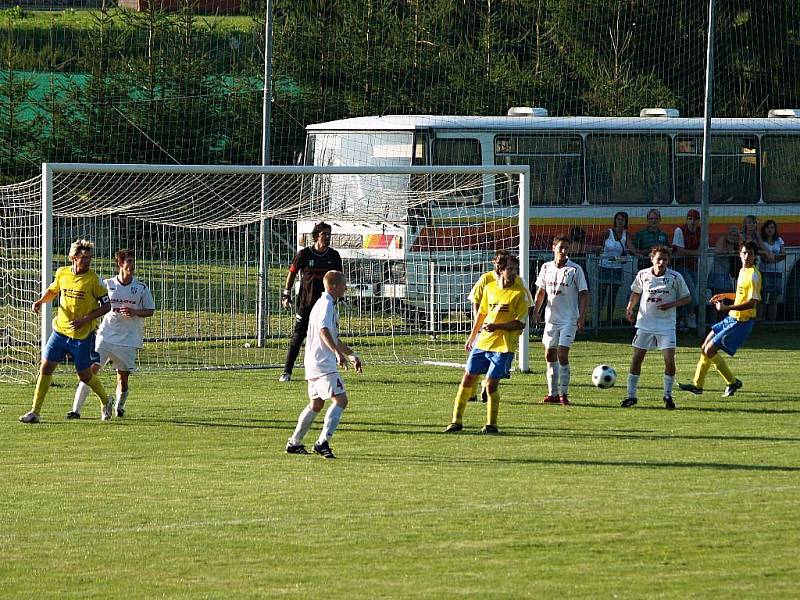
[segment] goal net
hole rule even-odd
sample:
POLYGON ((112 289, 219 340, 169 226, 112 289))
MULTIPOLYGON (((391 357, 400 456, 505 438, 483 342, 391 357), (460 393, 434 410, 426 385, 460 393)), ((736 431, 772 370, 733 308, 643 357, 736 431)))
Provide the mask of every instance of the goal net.
MULTIPOLYGON (((297 249, 311 244, 310 232, 316 222, 327 221, 333 228, 332 246, 341 253, 350 289, 339 307, 341 335, 369 362, 464 364, 464 339, 471 326, 471 308, 466 296, 479 276, 491 268, 491 258, 500 247, 527 256, 527 226, 520 237, 519 222, 527 222, 527 203, 484 208, 478 199, 494 196, 497 186, 519 181, 523 191, 528 167, 192 167, 45 164, 42 178, 2 188, 3 261, 0 270, 6 292, 2 304, 2 381, 29 381, 35 373, 42 341, 46 338, 54 306, 48 306, 40 318, 29 309, 57 268, 68 263, 67 251, 73 239, 91 239, 97 245, 92 267, 103 279, 115 275, 114 251, 130 247, 137 255, 136 276, 151 287, 158 309, 146 322, 145 345, 139 356, 143 370, 251 368, 282 367, 295 315, 279 306, 288 268, 297 249)), ((520 367, 527 371, 527 344, 522 344, 520 367)), ((521 270, 527 281, 528 261, 522 261, 521 270)), ((515 204, 527 194, 512 194, 515 204)))

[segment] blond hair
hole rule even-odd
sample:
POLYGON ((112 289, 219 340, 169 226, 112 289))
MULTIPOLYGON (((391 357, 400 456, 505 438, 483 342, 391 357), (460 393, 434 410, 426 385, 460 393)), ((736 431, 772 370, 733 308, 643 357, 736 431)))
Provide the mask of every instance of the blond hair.
POLYGON ((325 289, 328 290, 332 289, 335 286, 346 282, 345 276, 341 271, 332 270, 327 272, 324 276, 323 280, 325 289))
POLYGON ((82 251, 94 252, 95 245, 92 241, 84 239, 78 239, 71 244, 69 252, 69 257, 71 258, 79 255, 82 251))

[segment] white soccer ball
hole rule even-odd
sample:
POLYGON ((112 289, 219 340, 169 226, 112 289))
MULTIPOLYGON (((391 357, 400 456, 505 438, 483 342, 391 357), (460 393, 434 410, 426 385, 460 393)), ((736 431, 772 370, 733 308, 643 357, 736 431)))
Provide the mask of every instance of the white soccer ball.
POLYGON ((249 349, 251 346, 252 345, 248 342, 245 342, 244 344, 244 348, 249 349))
POLYGON ((592 371, 592 382, 596 387, 604 389, 612 387, 615 383, 617 378, 616 371, 611 367, 607 365, 599 365, 592 371))

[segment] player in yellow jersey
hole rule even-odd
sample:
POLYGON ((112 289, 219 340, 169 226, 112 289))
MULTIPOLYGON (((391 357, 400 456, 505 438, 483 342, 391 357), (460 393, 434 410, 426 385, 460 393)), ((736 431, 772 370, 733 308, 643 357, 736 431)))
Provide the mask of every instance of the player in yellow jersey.
POLYGON ((757 304, 761 300, 762 280, 761 273, 754 263, 759 249, 753 241, 747 241, 740 246, 740 258, 743 264, 737 279, 736 293, 732 304, 728 304, 730 297, 726 294, 718 294, 711 299, 717 310, 729 314, 721 321, 713 325, 701 348, 701 354, 693 381, 686 384, 679 384, 679 388, 697 395, 702 394, 705 377, 711 365, 715 367, 727 384, 722 397, 731 397, 743 386, 742 381, 735 377, 718 351, 722 349, 732 357, 750 334, 755 322, 757 304))
POLYGON ((486 423, 481 433, 498 434, 497 421, 499 405, 499 380, 508 377, 518 339, 525 325, 530 305, 530 293, 524 281, 518 276, 519 262, 515 256, 507 255, 498 259, 499 280, 487 283, 481 302, 479 312, 465 345, 465 349, 469 354, 465 371, 455 399, 451 424, 445 429, 445 433, 456 433, 463 429, 462 419, 470 395, 478 375, 485 374, 488 398, 486 423))
POLYGON ((53 282, 32 305, 32 310, 38 314, 43 304, 59 298, 59 310, 53 321, 53 330, 43 354, 33 400, 32 409, 18 419, 24 423, 39 423, 40 411, 52 380, 52 375, 60 362, 64 360, 68 353, 72 356, 79 379, 90 387, 100 399, 102 420, 110 420, 114 397, 109 398, 91 367, 98 359, 95 349, 95 336, 96 320, 110 311, 111 307, 108 293, 95 272, 90 269, 94 246, 89 240, 77 240, 71 245, 69 254, 72 265, 58 268, 53 282))
MULTIPOLYGON (((472 288, 468 296, 472 306, 472 315, 474 323, 479 313, 482 298, 486 287, 490 282, 497 281, 500 276, 497 266, 500 258, 509 254, 507 250, 497 250, 492 261, 494 269, 482 275, 472 288)), ((469 400, 471 402, 477 401, 478 389, 480 385, 480 378, 476 378, 469 400)), ((488 396, 485 387, 481 386, 481 399, 484 403, 488 401, 488 396)))

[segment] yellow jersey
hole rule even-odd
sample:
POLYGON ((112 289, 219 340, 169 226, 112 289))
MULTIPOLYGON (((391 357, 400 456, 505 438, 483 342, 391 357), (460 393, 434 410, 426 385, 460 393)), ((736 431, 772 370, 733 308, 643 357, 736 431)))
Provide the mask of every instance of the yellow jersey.
POLYGON ((480 305, 482 300, 485 288, 487 284, 493 281, 497 281, 499 277, 494 270, 482 275, 472 288, 467 298, 474 304, 480 305))
MULTIPOLYGON (((761 300, 762 282, 762 277, 758 268, 754 266, 752 267, 743 267, 740 271, 737 280, 736 293, 734 304, 737 305, 744 303, 752 299, 761 300)), ((730 310, 728 314, 739 321, 747 321, 756 317, 756 308, 745 310, 730 310)))
POLYGON ((47 289, 59 294, 59 308, 53 320, 53 328, 60 333, 75 339, 86 339, 97 326, 97 320, 90 321, 77 330, 72 328, 71 321, 76 318, 84 316, 96 309, 99 305, 109 302, 108 292, 95 272, 90 269, 86 272, 81 274, 75 274, 70 266, 64 266, 57 270, 53 282, 47 289))
MULTIPOLYGON (((517 276, 513 284, 507 288, 503 288, 499 280, 491 281, 485 286, 479 312, 485 315, 484 323, 506 323, 516 320, 525 323, 528 315, 528 310, 531 305, 531 294, 522 278, 517 276)), ((512 352, 516 350, 518 340, 523 329, 515 330, 497 330, 493 332, 481 331, 475 346, 482 350, 494 352, 512 352)))

